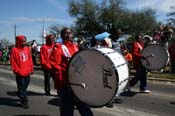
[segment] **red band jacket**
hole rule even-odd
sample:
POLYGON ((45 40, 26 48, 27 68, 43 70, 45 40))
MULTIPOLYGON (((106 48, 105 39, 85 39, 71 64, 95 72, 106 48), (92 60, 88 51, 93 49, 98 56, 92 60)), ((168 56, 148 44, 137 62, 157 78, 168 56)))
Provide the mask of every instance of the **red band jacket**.
POLYGON ((57 90, 63 88, 65 86, 66 86, 68 78, 66 72, 68 64, 70 57, 71 57, 78 51, 78 47, 77 44, 76 44, 71 41, 64 41, 63 44, 57 43, 55 44, 52 52, 50 57, 51 67, 52 65, 52 70, 55 74, 54 79, 55 87, 57 90))

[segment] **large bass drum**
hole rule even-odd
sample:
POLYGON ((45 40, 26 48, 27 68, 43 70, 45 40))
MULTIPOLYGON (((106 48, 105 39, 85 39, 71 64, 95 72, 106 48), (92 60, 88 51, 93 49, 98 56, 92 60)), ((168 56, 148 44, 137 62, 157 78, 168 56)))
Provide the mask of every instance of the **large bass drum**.
POLYGON ((68 78, 70 86, 76 97, 82 102, 92 107, 101 107, 105 105, 110 101, 111 101, 116 94, 120 94, 125 88, 128 83, 129 77, 129 71, 128 64, 123 55, 119 53, 113 49, 109 48, 96 48, 92 49, 89 49, 83 50, 74 55, 70 61, 68 68, 68 78))
POLYGON ((163 47, 157 44, 153 44, 149 45, 143 49, 142 54, 142 55, 146 57, 146 59, 142 59, 141 61, 144 66, 145 67, 150 70, 154 71, 155 70, 159 70, 164 67, 164 66, 168 64, 169 60, 169 55, 168 50, 167 50, 163 47))

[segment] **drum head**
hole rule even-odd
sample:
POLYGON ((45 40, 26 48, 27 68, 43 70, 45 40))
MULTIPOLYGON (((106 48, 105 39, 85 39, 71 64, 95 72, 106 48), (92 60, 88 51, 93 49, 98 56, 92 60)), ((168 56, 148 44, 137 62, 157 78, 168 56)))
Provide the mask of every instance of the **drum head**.
POLYGON ((76 97, 82 102, 92 107, 100 107, 105 105, 106 104, 114 97, 117 90, 117 84, 118 80, 116 71, 114 70, 113 69, 112 62, 99 51, 92 49, 89 49, 81 51, 74 55, 70 61, 68 68, 68 77, 69 83, 76 97))
POLYGON ((142 54, 146 57, 147 60, 142 59, 142 61, 141 59, 143 65, 148 69, 153 70, 158 70, 162 68, 166 65, 167 65, 167 64, 169 60, 169 54, 167 50, 163 47, 162 47, 159 45, 151 45, 147 46, 144 50, 143 48, 142 54))

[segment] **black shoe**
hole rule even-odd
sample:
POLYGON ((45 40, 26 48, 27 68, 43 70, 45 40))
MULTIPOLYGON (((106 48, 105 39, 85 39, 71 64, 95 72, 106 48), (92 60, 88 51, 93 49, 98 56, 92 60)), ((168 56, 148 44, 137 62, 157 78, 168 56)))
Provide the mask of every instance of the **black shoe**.
POLYGON ((23 103, 21 104, 22 108, 27 109, 29 108, 29 105, 27 103, 23 103))
POLYGON ((113 108, 114 107, 113 102, 110 102, 105 105, 105 106, 109 108, 113 108))
POLYGON ((51 95, 50 92, 45 92, 45 95, 50 96, 51 95))
POLYGON ((124 101, 118 98, 115 98, 114 101, 114 103, 122 104, 123 102, 124 101))

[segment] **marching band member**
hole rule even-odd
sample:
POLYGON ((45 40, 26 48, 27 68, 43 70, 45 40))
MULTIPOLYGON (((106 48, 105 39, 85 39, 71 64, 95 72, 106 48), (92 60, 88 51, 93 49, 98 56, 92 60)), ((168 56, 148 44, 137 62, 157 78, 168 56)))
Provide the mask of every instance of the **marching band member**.
POLYGON ((54 36, 51 34, 50 34, 46 36, 46 44, 43 44, 40 51, 40 61, 41 67, 44 73, 44 87, 45 93, 46 95, 50 95, 50 83, 51 77, 53 80, 53 73, 51 71, 51 67, 49 59, 50 56, 54 45, 54 36))
POLYGON ((60 112, 61 116, 73 116, 74 112, 74 106, 76 105, 77 108, 79 112, 82 116, 93 116, 93 114, 89 107, 83 103, 77 100, 76 100, 75 96, 70 88, 68 84, 68 78, 66 73, 69 61, 70 58, 77 52, 79 48, 78 48, 77 44, 73 43, 72 37, 73 38, 72 30, 68 28, 64 28, 61 32, 61 37, 63 40, 63 44, 59 43, 56 43, 51 54, 50 61, 51 59, 51 64, 53 68, 53 72, 55 72, 55 80, 54 78, 55 87, 59 92, 60 90, 60 95, 62 103, 62 105, 60 108, 60 112))
POLYGON ((30 74, 34 73, 33 72, 33 64, 32 59, 31 52, 28 46, 26 46, 26 37, 23 35, 20 35, 16 36, 16 44, 14 48, 12 48, 10 59, 11 63, 11 67, 13 72, 16 76, 16 82, 18 90, 18 96, 20 99, 21 104, 23 108, 29 108, 28 103, 27 90, 30 80, 30 74))
POLYGON ((132 53, 133 59, 133 66, 136 71, 136 72, 133 79, 131 80, 130 81, 129 86, 132 87, 139 81, 140 81, 140 92, 143 93, 150 93, 150 90, 147 90, 147 74, 146 69, 143 65, 142 66, 141 59, 145 59, 146 61, 146 58, 141 54, 141 50, 142 51, 144 47, 144 43, 141 40, 142 36, 141 38, 141 35, 137 35, 135 39, 137 40, 133 43, 133 49, 132 53))

